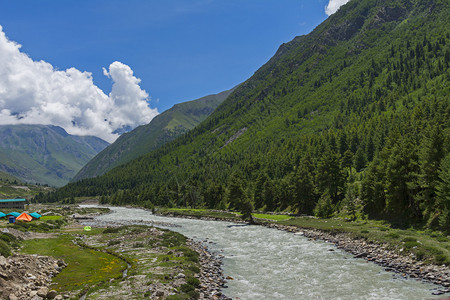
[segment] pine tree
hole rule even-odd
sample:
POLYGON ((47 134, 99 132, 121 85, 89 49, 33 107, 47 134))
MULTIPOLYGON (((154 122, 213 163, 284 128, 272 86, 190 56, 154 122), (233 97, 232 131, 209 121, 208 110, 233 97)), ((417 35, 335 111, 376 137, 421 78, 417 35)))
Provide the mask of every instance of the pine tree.
POLYGON ((442 229, 443 230, 450 234, 450 154, 447 154, 445 158, 442 160, 439 172, 439 180, 436 187, 436 200, 437 214, 439 214, 439 224, 442 229))

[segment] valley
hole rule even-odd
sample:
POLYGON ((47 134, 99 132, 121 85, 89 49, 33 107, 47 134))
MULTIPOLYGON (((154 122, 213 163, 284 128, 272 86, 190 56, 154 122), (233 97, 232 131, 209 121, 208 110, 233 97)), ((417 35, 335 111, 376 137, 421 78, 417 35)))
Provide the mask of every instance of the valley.
MULTIPOLYGON (((450 3, 445 0, 347 0, 331 12, 333 0, 325 7, 328 17, 305 34, 295 33, 245 79, 215 93, 212 82, 226 78, 229 71, 215 65, 226 61, 230 69, 247 66, 245 60, 230 61, 223 57, 201 68, 202 62, 214 56, 196 54, 193 58, 172 52, 197 44, 206 49, 230 34, 217 34, 212 26, 207 44, 164 35, 163 42, 153 47, 166 46, 163 59, 149 63, 151 55, 130 61, 142 74, 164 62, 167 66, 151 79, 162 86, 152 87, 152 98, 130 66, 114 60, 102 73, 113 82, 110 89, 88 71, 81 72, 74 68, 61 71, 42 61, 34 61, 0 30, 0 52, 19 57, 6 62, 0 73, 0 112, 5 118, 0 128, 0 199, 27 198, 26 211, 37 211, 43 218, 9 223, 13 209, 6 208, 0 219, 0 286, 3 299, 262 299, 431 299, 450 295, 450 50, 450 3), (194 96, 160 113, 156 107, 159 88, 194 96), (177 83, 177 68, 190 66, 189 72, 177 83), (213 71, 217 74, 201 81, 194 75, 213 71), (202 98, 190 88, 207 91, 202 98), (31 124, 37 115, 45 124, 31 124), (28 67, 11 68, 23 60, 28 67), (17 78, 29 78, 16 88, 17 78), (47 119, 63 125, 48 125, 47 119), (23 77, 9 74, 15 69, 23 77)), ((152 32, 170 23, 190 20, 186 28, 199 20, 216 21, 206 11, 216 5, 224 11, 237 3, 206 2, 193 9, 177 8, 141 32, 136 30, 140 43, 147 42, 152 32), (209 18, 193 18, 198 13, 209 18)), ((244 52, 245 46, 231 43, 215 54, 244 52)), ((257 5, 274 5, 269 1, 257 5)))

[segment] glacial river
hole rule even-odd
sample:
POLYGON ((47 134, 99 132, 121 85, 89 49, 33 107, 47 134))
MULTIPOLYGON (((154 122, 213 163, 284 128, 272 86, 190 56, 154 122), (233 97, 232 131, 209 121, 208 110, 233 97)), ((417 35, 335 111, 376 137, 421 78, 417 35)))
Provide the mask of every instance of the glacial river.
MULTIPOLYGON (((224 294, 235 299, 402 299, 438 299, 431 294, 438 286, 411 279, 404 279, 393 273, 384 271, 382 267, 369 263, 362 259, 358 259, 328 243, 319 241, 311 241, 302 236, 260 226, 245 226, 228 222, 195 220, 155 216, 146 210, 116 207, 110 207, 113 213, 96 217, 97 222, 131 223, 142 224, 149 222, 169 223, 177 226, 166 226, 171 230, 179 232, 192 239, 205 242, 212 252, 221 253, 224 257, 223 263, 224 275, 235 278, 227 283, 228 288, 222 290, 224 294)), ((161 224, 156 226, 165 228, 161 224)))

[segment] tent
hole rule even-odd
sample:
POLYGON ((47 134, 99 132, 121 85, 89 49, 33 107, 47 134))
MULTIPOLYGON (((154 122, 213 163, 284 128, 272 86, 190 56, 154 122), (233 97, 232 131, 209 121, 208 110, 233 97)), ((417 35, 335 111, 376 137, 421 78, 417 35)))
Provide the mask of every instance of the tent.
POLYGON ((35 212, 31 213, 28 214, 34 219, 40 219, 41 217, 41 215, 39 213, 35 212))
POLYGON ((28 214, 29 213, 24 212, 23 213, 19 215, 16 219, 16 221, 20 221, 18 220, 24 221, 28 221, 26 222, 32 221, 33 218, 28 214))
POLYGON ((8 222, 11 223, 15 223, 15 218, 16 220, 15 216, 11 215, 9 215, 8 218, 8 222))
POLYGON ((16 212, 10 212, 12 213, 8 213, 7 216, 13 216, 17 218, 19 215, 20 217, 20 213, 16 212))
POLYGON ((0 212, 0 218, 2 218, 6 216, 6 214, 2 212, 0 212))

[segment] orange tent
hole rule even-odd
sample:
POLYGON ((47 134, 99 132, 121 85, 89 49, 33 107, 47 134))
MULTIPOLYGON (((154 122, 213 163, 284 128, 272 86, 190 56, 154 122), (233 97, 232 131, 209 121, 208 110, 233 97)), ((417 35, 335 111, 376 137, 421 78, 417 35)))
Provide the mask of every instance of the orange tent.
POLYGON ((22 220, 23 221, 28 221, 26 222, 32 221, 32 218, 28 213, 24 212, 23 213, 19 215, 16 219, 16 221, 22 220))

